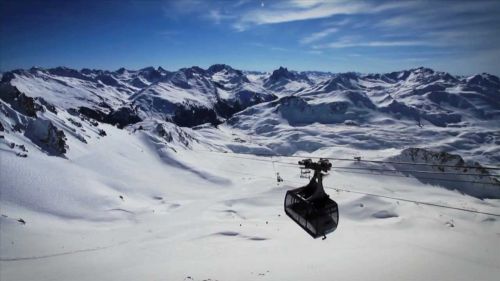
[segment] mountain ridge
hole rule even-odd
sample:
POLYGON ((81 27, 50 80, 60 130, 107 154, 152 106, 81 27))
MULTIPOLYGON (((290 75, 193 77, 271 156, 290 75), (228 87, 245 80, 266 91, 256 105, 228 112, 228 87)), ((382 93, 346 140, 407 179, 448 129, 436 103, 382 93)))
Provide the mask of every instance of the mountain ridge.
MULTIPOLYGON (((300 72, 281 67, 271 73, 262 73, 242 71, 225 64, 216 64, 205 69, 195 66, 167 72, 164 68, 146 67, 138 70, 118 69, 114 71, 84 69, 79 70, 63 67, 46 69, 34 68, 3 73, 1 84, 15 88, 0 93, 5 107, 20 107, 9 95, 13 91, 20 95, 33 99, 33 106, 57 111, 92 122, 112 124, 124 128, 150 120, 173 123, 181 127, 205 128, 207 123, 216 130, 219 125, 257 138, 271 136, 285 144, 300 142, 309 144, 308 151, 335 144, 342 144, 357 147, 363 137, 359 132, 370 130, 377 130, 384 133, 370 136, 378 147, 400 146, 406 143, 418 146, 420 134, 428 134, 432 131, 442 138, 443 144, 435 144, 436 148, 450 150, 450 142, 486 148, 485 143, 495 138, 495 123, 500 117, 500 78, 486 73, 465 77, 457 76, 423 67, 381 74, 300 72), (340 128, 347 128, 351 135, 357 129, 356 137, 349 144, 347 135, 340 135, 340 139, 319 136, 314 139, 311 130, 301 132, 299 138, 291 132, 305 126, 315 127, 319 130, 334 131, 340 128), (451 140, 447 134, 456 134, 462 128, 474 128, 482 137, 460 139, 451 140), (393 141, 386 138, 393 127, 412 135, 415 141, 393 141)), ((30 118, 52 119, 56 129, 61 121, 58 115, 47 117, 45 112, 36 111, 30 118)), ((293 153, 302 146, 289 150, 276 143, 269 146, 263 138, 261 145, 287 153, 293 153)), ((28 123, 3 120, 2 122, 25 129, 28 123)), ((475 149, 471 155, 478 155, 482 149, 475 149)), ((17 113, 24 116, 23 112, 34 112, 29 109, 17 113)), ((82 131, 77 138, 84 139, 82 131)))

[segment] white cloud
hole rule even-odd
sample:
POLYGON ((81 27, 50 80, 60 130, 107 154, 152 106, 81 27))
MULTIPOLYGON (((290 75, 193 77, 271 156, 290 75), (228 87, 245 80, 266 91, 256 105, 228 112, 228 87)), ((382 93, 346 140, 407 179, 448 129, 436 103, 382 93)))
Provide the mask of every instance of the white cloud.
POLYGON ((280 23, 314 19, 323 18, 341 14, 354 14, 369 11, 370 5, 363 3, 359 3, 351 2, 353 3, 321 2, 317 1, 317 5, 310 6, 298 5, 291 2, 292 5, 282 6, 284 5, 275 6, 264 9, 252 10, 244 14, 239 22, 240 25, 247 25, 256 24, 256 25, 280 23))
POLYGON ((422 40, 395 40, 373 41, 358 41, 344 40, 340 40, 326 44, 313 46, 313 49, 326 49, 331 48, 335 49, 339 48, 362 47, 393 47, 416 46, 437 46, 441 43, 422 40))
MULTIPOLYGON (((298 7, 311 7, 315 6, 319 4, 324 4, 328 2, 334 2, 334 0, 329 0, 331 1, 325 0, 290 0, 291 4, 298 7)), ((335 1, 338 2, 342 2, 340 1, 335 1)))
POLYGON ((345 15, 368 14, 377 13, 393 9, 409 8, 415 6, 418 1, 402 1, 385 3, 381 4, 376 2, 361 1, 333 0, 292 0, 286 1, 273 2, 264 8, 254 9, 248 10, 243 12, 240 19, 232 26, 240 31, 246 30, 253 25, 275 24, 289 22, 318 19, 331 17, 337 15, 345 15))
POLYGON ((326 37, 327 36, 334 33, 338 31, 338 28, 332 27, 312 34, 304 38, 300 41, 302 45, 303 44, 309 44, 313 42, 315 42, 326 37))

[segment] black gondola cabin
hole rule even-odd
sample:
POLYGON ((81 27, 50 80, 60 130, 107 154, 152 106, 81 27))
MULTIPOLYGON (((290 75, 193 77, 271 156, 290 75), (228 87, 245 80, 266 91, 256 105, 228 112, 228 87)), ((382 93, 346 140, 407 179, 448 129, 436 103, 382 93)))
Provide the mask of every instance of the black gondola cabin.
POLYGON ((331 163, 325 159, 321 159, 315 163, 310 159, 299 161, 299 164, 315 171, 313 177, 307 186, 287 191, 285 198, 284 205, 285 213, 302 228, 314 238, 323 237, 324 240, 327 234, 331 233, 337 228, 339 216, 338 207, 337 203, 331 199, 324 191, 322 180, 323 175, 322 171, 326 172, 331 169, 331 163))

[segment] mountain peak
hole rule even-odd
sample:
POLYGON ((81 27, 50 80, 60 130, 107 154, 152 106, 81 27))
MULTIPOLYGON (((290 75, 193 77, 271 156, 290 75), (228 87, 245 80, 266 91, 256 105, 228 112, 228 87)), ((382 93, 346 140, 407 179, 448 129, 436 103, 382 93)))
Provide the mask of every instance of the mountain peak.
POLYGON ((411 72, 420 73, 425 73, 432 74, 436 72, 433 69, 421 66, 416 68, 410 69, 411 72))
POLYGON ((276 82, 286 80, 300 80, 309 81, 309 80, 306 74, 302 74, 295 71, 289 71, 286 67, 280 66, 278 69, 274 70, 270 76, 269 75, 268 81, 273 83, 276 82))
POLYGON ((215 65, 211 65, 207 70, 212 73, 221 72, 219 71, 225 70, 230 71, 234 70, 231 66, 224 64, 213 64, 215 65))
POLYGON ((276 71, 275 69, 269 78, 271 80, 278 81, 280 78, 293 79, 293 75, 287 68, 280 66, 276 71))
POLYGON ((119 74, 124 74, 127 70, 123 67, 119 68, 118 70, 114 71, 119 74))
POLYGON ((156 70, 153 66, 150 66, 143 68, 138 71, 145 72, 149 72, 156 71, 156 70))
POLYGON ((238 70, 235 69, 228 65, 224 64, 214 64, 207 69, 207 72, 211 74, 211 75, 224 71, 227 73, 235 74, 235 75, 239 77, 244 76, 244 74, 242 71, 238 70))

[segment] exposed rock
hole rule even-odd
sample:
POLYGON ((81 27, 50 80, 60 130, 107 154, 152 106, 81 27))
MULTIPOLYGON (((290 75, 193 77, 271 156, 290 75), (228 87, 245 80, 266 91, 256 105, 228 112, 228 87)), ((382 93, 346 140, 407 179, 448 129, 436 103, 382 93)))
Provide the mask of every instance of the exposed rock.
POLYGON ((141 121, 142 121, 138 116, 131 108, 127 107, 123 107, 113 112, 112 112, 105 118, 104 122, 111 124, 117 124, 119 128, 122 128, 128 125, 137 123, 141 121))
POLYGON ((185 126, 190 127, 198 125, 205 123, 209 123, 213 125, 217 125, 221 123, 221 122, 217 117, 215 110, 209 108, 201 107, 192 107, 186 108, 182 107, 178 107, 173 116, 172 121, 176 124, 180 126, 185 126))
POLYGON ((50 155, 63 155, 66 151, 67 146, 66 143, 66 137, 63 131, 58 129, 53 125, 51 121, 43 119, 38 118, 30 120, 26 129, 25 136, 30 139, 33 143, 37 144, 41 149, 45 151, 50 155))
MULTIPOLYGON (((120 128, 123 128, 128 125, 137 123, 141 121, 141 118, 136 114, 134 110, 128 107, 122 107, 115 111, 111 111, 108 115, 99 109, 93 109, 86 107, 80 107, 78 111, 80 113, 86 117, 96 120, 100 122, 116 125, 120 128)), ((90 124, 96 126, 99 124, 93 123, 90 124)))
POLYGON ((55 114, 57 114, 57 110, 56 110, 55 106, 49 103, 44 99, 40 97, 34 98, 49 111, 55 114))
POLYGON ((407 148, 400 153, 400 155, 389 158, 392 161, 396 162, 393 166, 404 174, 410 175, 416 178, 422 182, 442 186, 448 189, 457 190, 462 193, 479 198, 500 198, 500 180, 477 162, 467 162, 459 155, 446 152, 438 152, 420 148, 407 148), (422 171, 433 172, 432 176, 422 173, 422 171), (420 165, 417 168, 411 164, 426 164, 420 165), (411 172, 416 170, 420 172, 411 172))
POLYGON ((33 98, 29 97, 22 93, 15 87, 7 83, 2 83, 0 86, 0 99, 11 105, 13 109, 27 116, 32 117, 36 117, 36 111, 43 111, 43 107, 35 102, 33 98))

